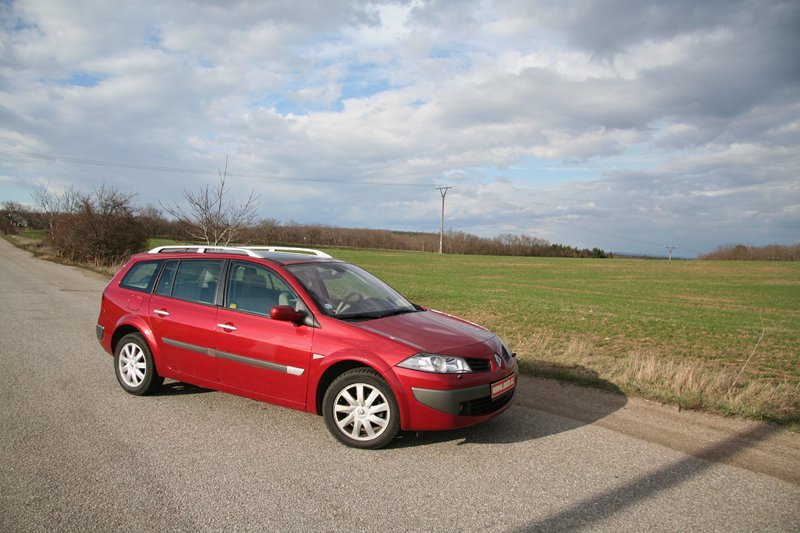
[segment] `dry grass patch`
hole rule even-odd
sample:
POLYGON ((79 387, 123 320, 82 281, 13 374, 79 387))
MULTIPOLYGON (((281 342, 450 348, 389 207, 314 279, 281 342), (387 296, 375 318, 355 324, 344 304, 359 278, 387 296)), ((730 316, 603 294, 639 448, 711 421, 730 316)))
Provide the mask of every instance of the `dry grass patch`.
POLYGON ((765 380, 736 368, 711 365, 701 360, 674 360, 651 351, 651 353, 632 353, 627 358, 619 360, 612 379, 624 390, 655 399, 666 399, 688 409, 702 409, 796 424, 796 414, 800 408, 797 383, 784 379, 765 380))

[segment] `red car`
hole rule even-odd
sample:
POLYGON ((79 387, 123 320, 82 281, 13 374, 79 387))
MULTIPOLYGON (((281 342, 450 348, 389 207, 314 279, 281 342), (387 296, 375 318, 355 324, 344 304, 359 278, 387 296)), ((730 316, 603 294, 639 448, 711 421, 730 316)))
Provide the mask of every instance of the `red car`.
POLYGON ((518 370, 514 355, 495 334, 470 322, 414 304, 368 272, 316 250, 275 247, 208 247, 184 245, 161 247, 133 256, 104 289, 96 331, 102 347, 113 356, 117 379, 124 390, 135 395, 154 393, 167 378, 323 415, 330 432, 344 444, 361 448, 378 448, 390 442, 400 430, 420 431, 458 428, 485 421, 507 410, 513 400, 518 370))

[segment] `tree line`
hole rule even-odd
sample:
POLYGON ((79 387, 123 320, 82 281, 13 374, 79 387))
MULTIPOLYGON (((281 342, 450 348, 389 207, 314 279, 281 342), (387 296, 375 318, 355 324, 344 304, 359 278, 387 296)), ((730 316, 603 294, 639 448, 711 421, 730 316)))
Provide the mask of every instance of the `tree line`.
POLYGON ((734 244, 717 247, 713 252, 700 256, 701 259, 716 260, 736 260, 740 261, 749 260, 782 261, 796 261, 800 260, 800 243, 791 246, 775 244, 763 246, 749 246, 742 244, 734 244))
MULTIPOLYGON (((257 219, 252 193, 243 204, 235 204, 226 198, 225 175, 221 174, 217 187, 186 195, 187 202, 183 205, 176 204, 140 207, 134 203, 135 195, 104 186, 89 192, 69 188, 58 192, 41 185, 31 194, 35 205, 30 208, 14 202, 4 202, 0 211, 0 230, 5 233, 33 230, 43 232, 47 243, 55 255, 66 261, 89 263, 98 266, 110 266, 123 261, 132 254, 147 249, 150 237, 213 245, 242 244, 265 244, 364 249, 378 249, 438 252, 439 233, 358 228, 345 228, 319 224, 303 224, 292 221, 284 222, 273 219, 257 219)), ((445 253, 487 255, 606 258, 611 256, 600 249, 580 249, 525 235, 504 234, 491 238, 481 237, 461 231, 449 230, 444 237, 445 253)))
MULTIPOLYGON (((378 229, 345 228, 319 224, 301 224, 294 222, 283 223, 274 219, 265 219, 255 226, 245 229, 242 234, 246 241, 284 245, 314 246, 338 248, 403 250, 408 251, 438 252, 439 233, 398 231, 378 229)), ((460 231, 448 230, 444 236, 444 251, 448 253, 470 255, 538 256, 547 257, 585 257, 604 258, 610 256, 598 248, 590 249, 583 249, 557 244, 552 244, 545 240, 525 235, 516 235, 506 234, 491 238, 481 237, 460 231)))

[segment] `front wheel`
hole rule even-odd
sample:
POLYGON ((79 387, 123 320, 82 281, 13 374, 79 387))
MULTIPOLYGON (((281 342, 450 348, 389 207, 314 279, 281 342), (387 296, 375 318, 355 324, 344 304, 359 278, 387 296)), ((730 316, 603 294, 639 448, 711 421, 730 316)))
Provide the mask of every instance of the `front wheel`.
POLYGON ((150 349, 144 338, 139 333, 132 333, 123 337, 116 346, 114 362, 116 376, 123 389, 134 395, 145 395, 150 394, 158 390, 163 382, 163 378, 157 373, 150 349))
POLYGON ((357 368, 344 373, 337 377, 326 391, 323 401, 323 413, 326 425, 333 436, 346 445, 357 448, 374 449, 383 447, 394 438, 400 428, 399 410, 392 390, 383 378, 376 372, 367 368, 357 368))

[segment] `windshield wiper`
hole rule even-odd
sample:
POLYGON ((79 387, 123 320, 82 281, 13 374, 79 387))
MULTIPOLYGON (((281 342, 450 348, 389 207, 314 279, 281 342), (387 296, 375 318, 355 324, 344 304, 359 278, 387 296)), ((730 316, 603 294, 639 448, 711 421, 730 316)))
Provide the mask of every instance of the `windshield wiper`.
POLYGON ((399 309, 387 311, 380 314, 379 318, 390 316, 393 316, 403 314, 419 312, 415 309, 413 308, 411 309, 399 309))
POLYGON ((377 311, 360 313, 356 313, 348 315, 339 316, 338 318, 345 320, 364 320, 375 319, 398 315, 402 314, 419 312, 417 310, 412 308, 413 309, 397 309, 382 311, 377 311))

